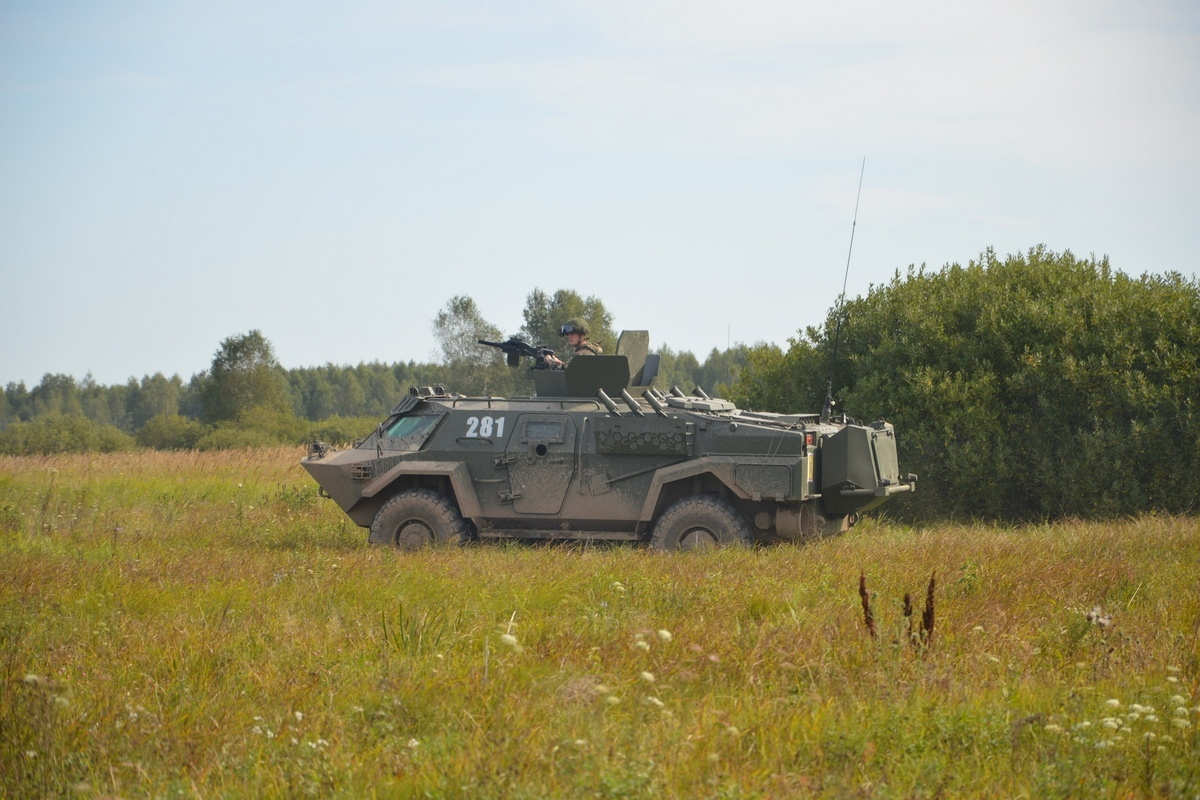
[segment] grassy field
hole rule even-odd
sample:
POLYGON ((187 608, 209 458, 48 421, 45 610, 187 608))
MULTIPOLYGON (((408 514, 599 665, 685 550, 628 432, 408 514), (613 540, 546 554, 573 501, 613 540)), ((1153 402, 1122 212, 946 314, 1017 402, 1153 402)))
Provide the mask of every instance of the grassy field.
POLYGON ((842 537, 803 546, 674 555, 630 547, 484 545, 409 555, 373 548, 298 469, 299 449, 195 454, 152 453, 0 460, 0 796, 241 797, 1184 797, 1200 797, 1200 521, 1168 517, 1016 528, 958 525, 911 529, 869 521, 842 537), (918 626, 930 576, 936 572, 933 639, 913 647, 902 611, 904 594, 912 593, 918 626), (861 574, 870 592, 878 637, 868 635, 858 592, 861 574))

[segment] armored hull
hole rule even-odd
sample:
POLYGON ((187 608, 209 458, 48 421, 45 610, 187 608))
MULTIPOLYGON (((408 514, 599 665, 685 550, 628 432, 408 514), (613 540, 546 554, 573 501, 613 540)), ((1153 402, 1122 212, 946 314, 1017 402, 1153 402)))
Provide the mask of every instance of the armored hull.
POLYGON ((716 544, 797 539, 846 531, 860 514, 915 486, 915 476, 900 476, 893 427, 884 421, 864 425, 848 420, 822 420, 819 415, 755 413, 707 396, 660 392, 650 387, 654 374, 638 363, 633 382, 627 355, 575 358, 564 371, 535 370, 536 396, 504 398, 460 396, 440 387, 411 390, 371 435, 348 450, 334 451, 317 444, 301 464, 356 524, 370 528, 372 542, 410 548, 482 537, 642 540, 662 549, 686 549, 716 544))

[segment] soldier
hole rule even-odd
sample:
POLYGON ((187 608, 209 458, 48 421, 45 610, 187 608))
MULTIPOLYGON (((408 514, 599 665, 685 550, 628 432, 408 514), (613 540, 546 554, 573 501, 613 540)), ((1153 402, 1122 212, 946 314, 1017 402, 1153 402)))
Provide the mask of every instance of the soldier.
MULTIPOLYGON (((603 352, 601 347, 587 338, 589 330, 586 322, 579 318, 573 318, 560 327, 559 335, 566 338, 573 351, 572 356, 587 356, 600 354, 603 352)), ((565 368, 564 362, 555 356, 547 356, 544 361, 553 368, 560 369, 565 368)))

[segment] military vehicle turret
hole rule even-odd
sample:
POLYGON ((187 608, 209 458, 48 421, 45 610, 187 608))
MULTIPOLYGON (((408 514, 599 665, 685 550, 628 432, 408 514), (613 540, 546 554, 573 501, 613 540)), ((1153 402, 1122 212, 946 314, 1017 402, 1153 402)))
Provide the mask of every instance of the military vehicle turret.
POLYGON ((525 354, 535 359, 532 397, 465 397, 440 386, 411 389, 370 436, 342 451, 314 442, 301 464, 356 524, 368 528, 370 542, 413 550, 433 544, 462 544, 474 538, 630 540, 667 550, 809 538, 847 530, 862 513, 915 488, 916 476, 899 474, 894 427, 883 420, 868 424, 817 414, 782 414, 745 411, 702 392, 660 391, 653 386, 659 357, 648 353, 648 332, 627 330, 619 339, 616 354, 574 358, 563 371, 539 368, 545 352, 521 342, 485 343, 505 349, 511 366, 525 354))

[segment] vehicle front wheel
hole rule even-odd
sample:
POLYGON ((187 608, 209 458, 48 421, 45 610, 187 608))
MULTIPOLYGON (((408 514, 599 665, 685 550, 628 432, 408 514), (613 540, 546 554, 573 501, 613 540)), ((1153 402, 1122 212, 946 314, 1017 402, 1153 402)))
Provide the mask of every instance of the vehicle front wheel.
POLYGON ((650 545, 656 549, 673 551, 704 549, 721 545, 747 545, 751 540, 751 531, 747 522, 730 503, 714 495, 694 495, 679 500, 663 513, 654 526, 650 545))
POLYGON ((427 489, 410 489, 399 494, 387 501, 376 514, 370 528, 369 540, 372 544, 391 545, 404 550, 416 550, 433 545, 462 545, 468 540, 468 527, 455 507, 443 494, 427 489))

